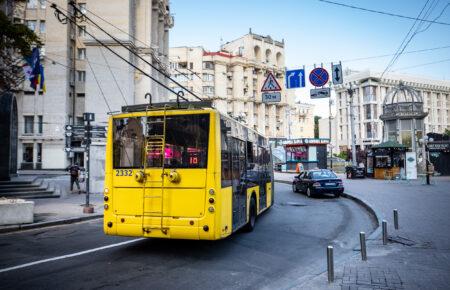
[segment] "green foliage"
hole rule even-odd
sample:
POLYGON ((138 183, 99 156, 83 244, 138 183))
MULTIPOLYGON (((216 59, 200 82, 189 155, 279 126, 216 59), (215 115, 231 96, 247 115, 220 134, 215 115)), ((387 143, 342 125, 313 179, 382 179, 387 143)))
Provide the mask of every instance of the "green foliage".
POLYGON ((319 138, 319 119, 321 119, 321 117, 319 116, 314 116, 314 138, 319 138))
POLYGON ((340 153, 336 155, 336 156, 345 160, 348 160, 348 152, 346 151, 341 151, 340 153))
POLYGON ((444 135, 450 136, 450 130, 446 128, 444 132, 444 135))
POLYGON ((0 11, 0 50, 12 50, 16 53, 18 53, 23 56, 29 56, 33 45, 41 46, 42 44, 37 35, 25 25, 21 24, 12 23, 10 19, 5 15, 3 11, 0 11))

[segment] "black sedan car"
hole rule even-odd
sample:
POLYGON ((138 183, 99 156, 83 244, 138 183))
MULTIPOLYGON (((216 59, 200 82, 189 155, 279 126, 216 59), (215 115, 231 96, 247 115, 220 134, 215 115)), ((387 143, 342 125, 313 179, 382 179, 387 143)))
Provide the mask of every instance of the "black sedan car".
POLYGON ((292 186, 294 192, 304 192, 310 198, 312 195, 326 193, 334 194, 335 197, 339 197, 343 193, 344 189, 342 180, 337 177, 332 171, 325 169, 319 169, 317 170, 312 170, 303 172, 299 175, 294 178, 292 186))

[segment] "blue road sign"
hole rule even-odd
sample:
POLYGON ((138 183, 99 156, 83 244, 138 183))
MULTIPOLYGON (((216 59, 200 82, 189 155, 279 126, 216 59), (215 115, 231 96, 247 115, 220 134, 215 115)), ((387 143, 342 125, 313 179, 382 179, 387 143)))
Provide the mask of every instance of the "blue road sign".
POLYGON ((305 87, 305 73, 304 69, 299 69, 295 70, 292 70, 286 71, 286 88, 288 89, 297 88, 301 88, 305 87))
POLYGON ((329 75, 327 71, 323 68, 319 67, 312 70, 309 76, 309 79, 312 85, 313 85, 316 87, 321 87, 325 85, 328 81, 329 79, 329 75))

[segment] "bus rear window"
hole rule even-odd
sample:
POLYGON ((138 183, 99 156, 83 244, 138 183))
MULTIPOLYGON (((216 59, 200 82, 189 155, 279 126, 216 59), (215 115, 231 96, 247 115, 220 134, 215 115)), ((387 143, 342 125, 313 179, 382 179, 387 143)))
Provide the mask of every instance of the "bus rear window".
MULTIPOLYGON (((141 130, 134 129, 132 133, 123 132, 135 128, 130 125, 126 127, 114 125, 114 168, 124 167, 129 168, 142 168, 144 160, 147 162, 146 167, 161 167, 163 159, 162 156, 164 153, 164 166, 167 168, 206 168, 207 164, 208 143, 209 129, 209 114, 199 114, 197 115, 186 115, 166 116, 166 122, 165 147, 163 153, 159 146, 158 137, 163 135, 164 127, 162 116, 154 117, 128 118, 126 122, 133 124, 140 124, 141 130), (136 144, 132 146, 127 144, 131 142, 136 144), (139 137, 137 131, 141 132, 139 137), (129 135, 133 136, 131 141, 129 135), (131 122, 130 119, 136 119, 131 122)), ((116 119, 115 123, 121 124, 123 119, 116 119)))

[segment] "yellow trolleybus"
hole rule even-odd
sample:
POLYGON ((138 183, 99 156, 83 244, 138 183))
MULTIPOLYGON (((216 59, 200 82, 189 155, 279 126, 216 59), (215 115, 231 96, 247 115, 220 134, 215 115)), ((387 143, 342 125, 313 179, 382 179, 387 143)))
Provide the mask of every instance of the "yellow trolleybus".
POLYGON ((214 240, 223 238, 242 228, 251 231, 254 227, 257 216, 272 206, 274 199, 273 174, 271 156, 268 140, 261 135, 213 109, 210 102, 190 102, 177 104, 172 103, 128 106, 122 108, 123 113, 112 116, 109 121, 106 151, 104 201, 104 232, 109 235, 137 236, 182 239, 195 239, 214 240))

